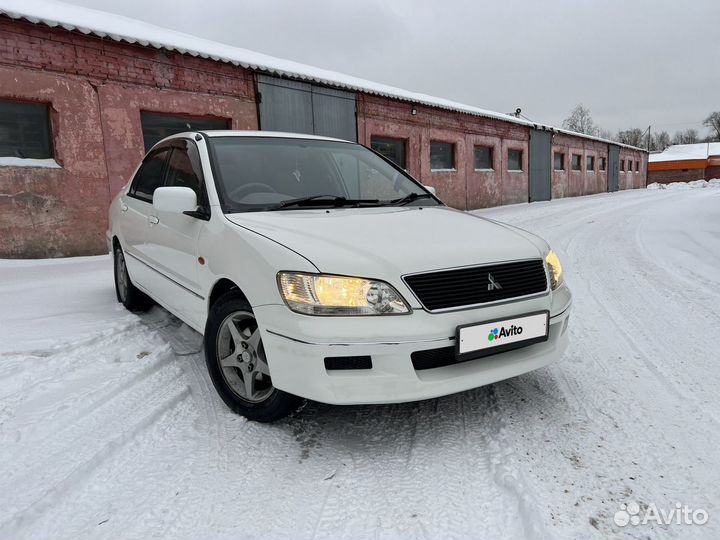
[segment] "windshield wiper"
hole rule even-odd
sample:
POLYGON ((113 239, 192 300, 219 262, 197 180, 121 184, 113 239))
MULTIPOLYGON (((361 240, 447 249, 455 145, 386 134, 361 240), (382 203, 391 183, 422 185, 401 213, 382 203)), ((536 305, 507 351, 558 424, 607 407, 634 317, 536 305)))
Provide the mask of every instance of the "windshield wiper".
POLYGON ((314 206, 330 206, 335 207, 369 204, 375 205, 381 202, 377 199, 350 199, 342 196, 324 195, 315 195, 283 201, 278 205, 270 209, 273 210, 278 210, 291 207, 314 206))
POLYGON ((419 199, 426 198, 434 198, 430 193, 411 193, 406 196, 388 201, 390 204, 397 205, 404 205, 419 199))

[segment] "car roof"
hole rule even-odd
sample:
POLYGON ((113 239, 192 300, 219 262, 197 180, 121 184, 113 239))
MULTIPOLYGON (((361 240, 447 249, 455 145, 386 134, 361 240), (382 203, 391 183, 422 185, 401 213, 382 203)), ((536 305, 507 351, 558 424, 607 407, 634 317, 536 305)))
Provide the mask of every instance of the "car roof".
POLYGON ((353 143, 349 141, 341 139, 310 134, 285 132, 263 131, 237 130, 200 130, 201 133, 211 138, 214 137, 251 137, 282 138, 307 139, 329 141, 353 143))

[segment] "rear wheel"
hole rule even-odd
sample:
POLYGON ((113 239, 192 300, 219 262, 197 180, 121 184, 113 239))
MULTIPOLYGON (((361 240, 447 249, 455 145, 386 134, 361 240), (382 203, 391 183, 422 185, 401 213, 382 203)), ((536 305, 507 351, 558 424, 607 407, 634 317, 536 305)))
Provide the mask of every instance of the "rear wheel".
POLYGON ((277 389, 273 386, 258 324, 249 303, 240 295, 231 291, 220 298, 211 308, 206 326, 205 345, 206 362, 210 376, 219 395, 231 410, 252 420, 263 422, 271 422, 284 417, 296 410, 302 399, 277 389))
POLYGON ((147 311, 153 305, 153 301, 133 284, 128 273, 123 252, 120 246, 116 245, 114 249, 114 271, 116 295, 118 300, 129 310, 135 312, 147 311))

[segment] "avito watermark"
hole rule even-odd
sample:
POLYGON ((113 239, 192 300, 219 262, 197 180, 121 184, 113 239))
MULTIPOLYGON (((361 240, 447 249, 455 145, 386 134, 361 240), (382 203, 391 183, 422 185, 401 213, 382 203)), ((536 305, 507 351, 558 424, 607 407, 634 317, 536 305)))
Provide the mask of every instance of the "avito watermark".
POLYGON ((694 509, 678 502, 671 509, 658 508, 655 503, 649 503, 644 509, 636 502, 629 502, 621 505, 621 509, 614 514, 614 523, 620 527, 643 525, 654 523, 660 525, 703 525, 708 522, 709 516, 706 510, 698 508, 694 509))

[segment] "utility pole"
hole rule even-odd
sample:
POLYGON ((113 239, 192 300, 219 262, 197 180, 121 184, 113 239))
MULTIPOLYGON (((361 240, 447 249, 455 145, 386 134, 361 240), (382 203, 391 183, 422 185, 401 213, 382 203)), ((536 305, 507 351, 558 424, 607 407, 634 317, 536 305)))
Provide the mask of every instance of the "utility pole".
POLYGON ((648 153, 650 152, 651 142, 651 126, 648 126, 647 133, 647 149, 648 153))

